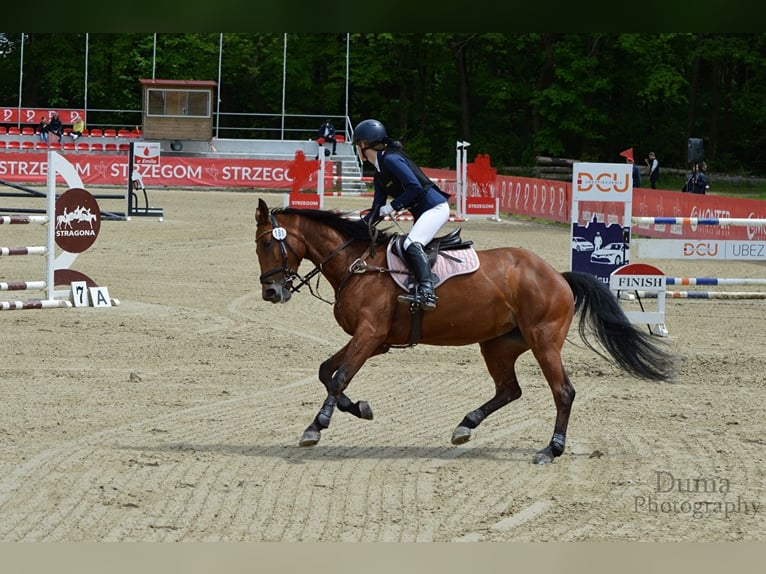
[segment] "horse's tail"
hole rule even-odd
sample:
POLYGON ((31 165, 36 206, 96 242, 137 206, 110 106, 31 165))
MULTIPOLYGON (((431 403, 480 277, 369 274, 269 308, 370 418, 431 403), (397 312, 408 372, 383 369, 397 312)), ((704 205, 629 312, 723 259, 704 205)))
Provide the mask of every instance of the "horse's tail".
POLYGON ((588 339, 588 334, 593 333, 600 344, 617 363, 622 368, 633 376, 654 381, 667 381, 673 379, 676 373, 676 357, 655 336, 641 330, 631 323, 622 308, 617 298, 604 283, 594 276, 587 273, 567 271, 562 274, 574 293, 575 313, 580 313, 578 331, 581 338, 588 347, 599 355, 604 356, 588 339))

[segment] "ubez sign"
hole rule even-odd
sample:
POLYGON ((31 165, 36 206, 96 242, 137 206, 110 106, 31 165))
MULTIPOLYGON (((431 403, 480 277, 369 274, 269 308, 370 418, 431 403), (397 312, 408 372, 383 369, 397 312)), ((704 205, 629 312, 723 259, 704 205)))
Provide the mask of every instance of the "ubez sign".
POLYGON ((758 242, 737 242, 733 241, 723 242, 712 242, 700 241, 698 242, 684 242, 683 247, 683 257, 690 257, 730 258, 743 259, 762 259, 766 258, 766 243, 758 242))

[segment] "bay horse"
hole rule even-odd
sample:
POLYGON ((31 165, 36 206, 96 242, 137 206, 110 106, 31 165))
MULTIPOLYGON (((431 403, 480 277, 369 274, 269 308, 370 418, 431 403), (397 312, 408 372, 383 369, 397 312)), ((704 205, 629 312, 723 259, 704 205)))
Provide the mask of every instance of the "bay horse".
MULTIPOLYGON (((475 410, 468 412, 452 433, 451 443, 464 444, 484 419, 522 395, 515 369, 517 358, 531 350, 553 394, 556 410, 554 433, 548 445, 533 456, 533 463, 549 463, 564 452, 567 428, 575 391, 563 364, 561 353, 574 317, 579 312, 578 334, 590 350, 608 359, 588 338, 593 333, 599 344, 622 370, 636 378, 664 382, 674 378, 676 361, 666 344, 631 324, 615 295, 597 277, 581 272, 559 272, 536 254, 522 248, 505 247, 476 251, 480 265, 473 273, 456 276, 437 287, 438 304, 435 310, 422 313, 419 344, 457 347, 477 343, 496 388, 494 396, 475 410)), ((335 408, 367 420, 374 418, 368 401, 353 402, 345 393, 352 379, 369 358, 396 348, 410 346, 411 325, 416 316, 396 298, 401 291, 387 271, 385 246, 396 235, 326 210, 283 208, 269 209, 264 199, 259 199, 255 214, 256 226, 255 238, 263 300, 273 303, 286 303, 299 288, 307 285, 315 297, 309 281, 320 273, 334 289, 333 313, 339 325, 352 339, 319 366, 318 376, 328 395, 298 443, 301 447, 317 445, 322 431, 328 428, 335 408), (304 258, 314 264, 314 269, 302 277, 297 271, 304 258)))

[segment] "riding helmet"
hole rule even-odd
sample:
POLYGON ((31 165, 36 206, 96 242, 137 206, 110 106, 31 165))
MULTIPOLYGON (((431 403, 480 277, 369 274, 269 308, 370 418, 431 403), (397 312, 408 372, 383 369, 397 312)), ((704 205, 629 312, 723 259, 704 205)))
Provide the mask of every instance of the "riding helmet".
POLYGON ((359 123, 356 127, 354 131, 352 144, 357 146, 360 141, 366 141, 371 147, 384 141, 387 137, 387 133, 385 128, 382 123, 374 119, 368 119, 359 123))

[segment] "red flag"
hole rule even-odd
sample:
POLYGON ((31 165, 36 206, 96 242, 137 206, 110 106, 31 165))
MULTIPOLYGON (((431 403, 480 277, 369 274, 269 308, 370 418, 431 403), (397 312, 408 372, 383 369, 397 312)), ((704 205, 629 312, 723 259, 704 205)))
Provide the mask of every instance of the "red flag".
POLYGON ((620 152, 620 154, 619 155, 628 159, 632 162, 634 159, 633 149, 632 147, 620 152))

